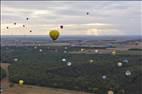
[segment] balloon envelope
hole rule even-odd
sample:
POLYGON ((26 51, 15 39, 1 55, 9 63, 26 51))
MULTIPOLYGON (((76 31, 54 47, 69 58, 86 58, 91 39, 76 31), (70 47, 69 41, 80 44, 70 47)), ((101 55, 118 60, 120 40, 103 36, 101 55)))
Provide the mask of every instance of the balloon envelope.
POLYGON ((89 15, 89 12, 87 12, 86 15, 89 15))
POLYGON ((114 94, 114 93, 111 89, 110 91, 109 89, 108 94, 114 94))
POLYGON ((23 80, 19 80, 19 84, 21 87, 24 83, 24 81, 23 80))
POLYGON ((13 24, 16 25, 16 23, 13 24))
POLYGON ((25 25, 22 26, 25 27, 25 25))
POLYGON ((63 29, 63 25, 61 25, 60 28, 63 29))
POLYGON ((116 51, 114 51, 116 50, 112 51, 112 55, 116 55, 116 51))
POLYGON ((71 66, 72 64, 73 63, 69 62, 68 61, 67 66, 71 66))
POLYGON ((26 18, 26 20, 29 20, 29 18, 26 18))
POLYGON ((57 40, 60 34, 58 30, 51 30, 49 33, 49 34, 52 39, 53 40, 57 40))

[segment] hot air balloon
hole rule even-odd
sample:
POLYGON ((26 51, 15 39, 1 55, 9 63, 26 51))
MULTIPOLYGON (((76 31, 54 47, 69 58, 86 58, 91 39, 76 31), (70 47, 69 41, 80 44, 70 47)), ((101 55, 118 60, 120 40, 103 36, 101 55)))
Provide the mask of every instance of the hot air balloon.
POLYGON ((32 30, 28 31, 31 32, 32 32, 32 30))
POLYGON ((90 59, 89 62, 92 63, 95 61, 92 59, 90 59))
POLYGON ((73 64, 71 62, 67 62, 67 66, 71 66, 73 64))
POLYGON ((82 53, 85 49, 81 48, 82 49, 80 49, 82 53))
POLYGON ((64 58, 63 57, 62 62, 66 62, 66 59, 64 58))
POLYGON ((39 48, 39 52, 42 52, 44 50, 40 49, 39 48))
POLYGON ((26 19, 27 20, 29 20, 28 16, 26 19))
POLYGON ((49 34, 52 39, 53 40, 57 40, 60 34, 58 30, 51 30, 49 33, 49 34))
POLYGON ((124 63, 118 62, 117 65, 119 67, 121 67, 123 64, 124 63))
POLYGON ((61 25, 60 28, 63 29, 63 25, 61 25))
POLYGON ((112 52, 112 55, 116 55, 116 51, 114 49, 112 52))
POLYGON ((14 61, 17 62, 18 60, 18 58, 14 58, 14 61))
POLYGON ((128 63, 129 61, 126 59, 123 60, 124 63, 128 63))
POLYGON ((95 53, 98 53, 98 50, 96 48, 95 53))
POLYGON ((109 90, 107 94, 113 94, 115 93, 111 90, 109 90))
POLYGON ((127 70, 125 73, 126 76, 130 76, 132 74, 130 70, 127 70))
POLYGON ((67 53, 66 49, 64 52, 65 53, 67 53))
POLYGON ((16 22, 13 24, 16 25, 16 22))
POLYGON ((25 27, 25 25, 22 26, 25 27))
POLYGON ((9 27, 6 27, 6 29, 9 29, 9 27))
POLYGON ((86 12, 86 15, 89 15, 89 12, 86 12))
POLYGON ((24 80, 19 80, 19 85, 22 86, 23 86, 24 82, 24 80))
POLYGON ((105 80, 107 77, 106 75, 103 75, 102 78, 103 79, 105 80))

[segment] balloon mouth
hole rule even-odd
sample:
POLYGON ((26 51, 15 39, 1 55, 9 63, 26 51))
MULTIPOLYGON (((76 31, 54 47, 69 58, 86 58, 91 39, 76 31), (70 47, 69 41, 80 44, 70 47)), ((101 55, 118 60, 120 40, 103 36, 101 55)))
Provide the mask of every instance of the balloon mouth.
POLYGON ((53 41, 57 41, 59 39, 52 39, 53 41))
POLYGON ((58 39, 53 39, 53 41, 56 41, 58 39))

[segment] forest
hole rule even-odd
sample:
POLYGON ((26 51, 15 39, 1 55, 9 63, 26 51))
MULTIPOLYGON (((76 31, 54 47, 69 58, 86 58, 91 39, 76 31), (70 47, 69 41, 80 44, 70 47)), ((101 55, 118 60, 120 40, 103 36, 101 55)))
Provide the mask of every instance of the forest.
MULTIPOLYGON (((141 59, 142 61, 141 55, 137 54, 127 54, 123 52, 122 54, 120 53, 116 55, 108 54, 84 54, 86 53, 79 54, 63 53, 64 49, 64 47, 55 47, 51 48, 47 47, 42 47, 34 49, 32 48, 34 47, 18 47, 16 48, 12 47, 14 48, 9 48, 3 52, 2 51, 3 56, 2 61, 10 62, 11 64, 9 67, 9 75, 10 81, 14 83, 18 83, 19 80, 24 80, 25 84, 30 84, 40 86, 59 88, 63 88, 73 90, 85 91, 100 94, 104 94, 108 89, 112 88, 115 92, 115 94, 128 94, 140 94, 141 90, 140 82, 142 78, 142 68, 141 59), (122 66, 118 66, 118 62, 122 62, 122 66), (71 62, 70 66, 67 65, 67 62, 71 62), (42 48, 42 52, 37 51, 42 48), (66 59, 66 61, 62 61, 62 59, 66 59)), ((69 48, 65 50, 67 51, 72 51, 80 49, 80 48, 69 48)))
POLYGON ((2 68, 0 66, 0 76, 1 74, 0 80, 4 78, 5 76, 6 78, 6 71, 2 68))

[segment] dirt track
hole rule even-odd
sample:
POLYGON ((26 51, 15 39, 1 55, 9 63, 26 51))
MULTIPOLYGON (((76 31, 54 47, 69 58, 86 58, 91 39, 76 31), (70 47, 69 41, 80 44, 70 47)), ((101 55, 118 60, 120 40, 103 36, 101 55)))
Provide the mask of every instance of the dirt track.
POLYGON ((20 87, 17 85, 11 88, 9 88, 2 93, 3 94, 90 94, 88 93, 87 93, 75 91, 68 90, 60 89, 47 88, 43 87, 32 86, 26 85, 24 87, 20 87))

